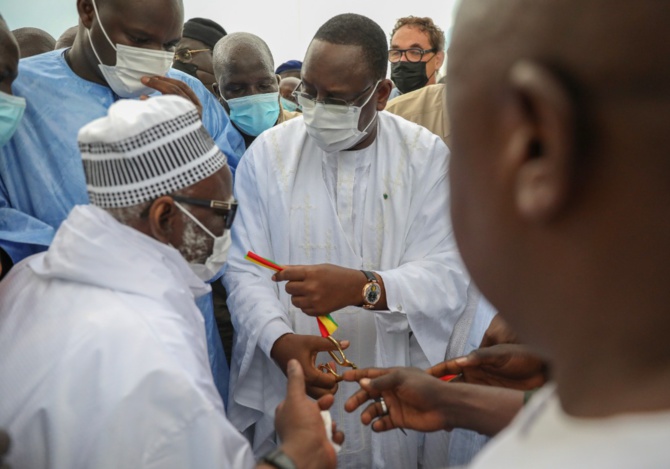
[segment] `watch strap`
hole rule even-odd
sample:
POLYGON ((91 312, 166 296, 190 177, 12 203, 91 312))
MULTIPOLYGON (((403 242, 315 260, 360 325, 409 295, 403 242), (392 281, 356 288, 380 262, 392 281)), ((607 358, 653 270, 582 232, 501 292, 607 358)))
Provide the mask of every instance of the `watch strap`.
POLYGON ((294 463, 280 448, 276 448, 262 457, 259 462, 268 464, 277 468, 278 469, 298 469, 294 463))
POLYGON ((369 282, 373 282, 378 283, 376 278, 374 274, 373 273, 369 271, 361 270, 361 271, 366 277, 369 282))

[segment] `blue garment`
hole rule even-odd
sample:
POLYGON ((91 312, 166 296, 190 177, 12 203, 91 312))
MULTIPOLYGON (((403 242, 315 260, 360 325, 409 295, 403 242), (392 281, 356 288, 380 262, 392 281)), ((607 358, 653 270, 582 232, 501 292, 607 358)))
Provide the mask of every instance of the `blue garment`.
MULTIPOLYGON (((46 250, 59 226, 76 204, 89 204, 81 158, 77 143, 77 135, 80 128, 95 119, 105 116, 110 105, 118 98, 109 87, 82 79, 71 70, 64 59, 64 50, 58 50, 21 60, 19 64, 19 75, 12 85, 13 94, 27 98, 27 107, 23 118, 12 139, 0 149, 0 247, 6 251, 15 263, 32 254, 46 250)), ((166 76, 183 81, 194 90, 203 107, 203 124, 231 163, 237 163, 245 149, 244 142, 238 131, 231 124, 223 108, 196 78, 175 70, 170 70, 166 76)), ((216 363, 227 363, 224 357, 212 358, 218 354, 213 334, 208 329, 207 337, 212 339, 208 344, 213 375, 219 377, 225 373, 216 363)), ((204 309, 203 313, 207 327, 214 327, 213 313, 204 309)))

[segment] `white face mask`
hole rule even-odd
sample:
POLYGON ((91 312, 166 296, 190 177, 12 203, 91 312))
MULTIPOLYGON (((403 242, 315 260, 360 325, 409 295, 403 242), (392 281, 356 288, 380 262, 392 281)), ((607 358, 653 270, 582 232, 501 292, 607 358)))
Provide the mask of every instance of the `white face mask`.
POLYGON ((116 66, 111 66, 103 64, 92 42, 89 29, 87 30, 89 41, 99 63, 99 67, 110 88, 119 96, 123 98, 135 98, 157 92, 152 88, 147 87, 141 83, 142 76, 165 76, 172 64, 174 57, 174 52, 133 47, 120 44, 115 46, 110 39, 101 23, 95 0, 92 2, 100 27, 108 42, 116 50, 116 66))
POLYGON ((207 234, 214 239, 212 254, 207 258, 204 264, 200 263, 189 263, 192 270, 199 278, 205 282, 210 283, 220 277, 222 269, 227 259, 227 255, 232 242, 231 237, 230 230, 225 230, 222 236, 217 237, 207 228, 192 214, 179 203, 175 201, 175 205, 198 226, 207 234))
POLYGON ((302 109, 307 132, 316 142, 321 149, 326 152, 333 152, 346 150, 354 146, 367 135, 367 131, 376 119, 376 115, 361 132, 358 128, 362 108, 370 101, 381 80, 379 80, 366 100, 361 106, 347 106, 343 113, 344 106, 320 103, 304 97, 300 94, 297 95, 298 102, 302 109))

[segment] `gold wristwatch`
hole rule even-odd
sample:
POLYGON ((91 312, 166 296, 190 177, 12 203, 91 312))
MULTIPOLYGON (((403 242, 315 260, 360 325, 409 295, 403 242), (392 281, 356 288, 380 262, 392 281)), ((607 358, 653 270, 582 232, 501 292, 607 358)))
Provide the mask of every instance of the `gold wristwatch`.
POLYGON ((368 271, 360 270, 366 277, 368 281, 363 288, 362 292, 363 298, 363 303, 362 307, 366 309, 373 309, 378 302, 381 297, 381 286, 372 272, 368 271))

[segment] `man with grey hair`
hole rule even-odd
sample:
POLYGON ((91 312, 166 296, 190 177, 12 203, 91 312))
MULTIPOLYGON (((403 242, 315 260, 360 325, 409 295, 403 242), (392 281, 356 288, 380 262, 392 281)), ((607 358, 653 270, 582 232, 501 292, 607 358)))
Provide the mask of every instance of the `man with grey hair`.
MULTIPOLYGON (((214 74, 216 79, 215 90, 235 127, 241 132, 247 148, 261 132, 300 114, 283 110, 280 103, 279 88, 279 78, 274 72, 274 63, 272 54, 267 44, 259 37, 249 33, 239 32, 227 35, 216 44, 213 57, 214 74)), ((236 168, 236 161, 231 167, 236 168)))
MULTIPOLYGON (((181 97, 165 96, 143 101, 123 100, 111 106, 108 115, 81 128, 78 138, 91 205, 76 205, 57 232, 49 250, 18 263, 0 285, 0 354, 3 358, 3 378, 0 382, 0 427, 7 428, 17 443, 7 461, 16 467, 110 468, 114 467, 157 468, 253 467, 254 459, 248 443, 228 421, 209 368, 204 322, 194 300, 210 289, 197 273, 220 248, 219 239, 226 236, 236 214, 236 204, 232 197, 232 177, 225 158, 203 126, 195 106, 181 97)), ((288 397, 277 413, 277 426, 284 442, 279 451, 265 457, 262 467, 288 457, 296 467, 325 467, 335 467, 335 453, 320 413, 332 404, 332 398, 316 403, 306 398, 302 370, 295 361, 290 368, 288 397)), ((342 434, 335 433, 334 440, 342 441, 342 434)))

